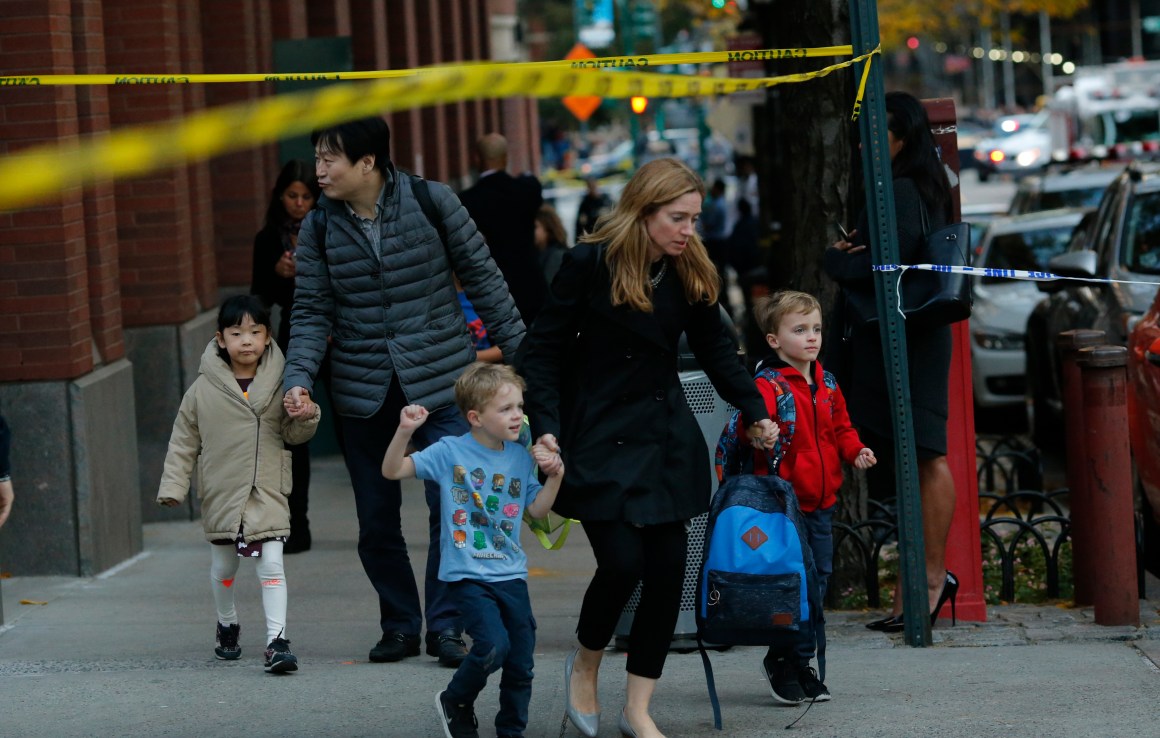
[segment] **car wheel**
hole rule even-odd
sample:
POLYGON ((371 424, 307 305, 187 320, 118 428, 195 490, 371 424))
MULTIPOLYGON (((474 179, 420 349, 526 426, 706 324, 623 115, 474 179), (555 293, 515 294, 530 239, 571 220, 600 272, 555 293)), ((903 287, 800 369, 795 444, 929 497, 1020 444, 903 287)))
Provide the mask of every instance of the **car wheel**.
POLYGON ((978 169, 978 182, 985 183, 989 180, 991 172, 985 167, 980 166, 978 169))

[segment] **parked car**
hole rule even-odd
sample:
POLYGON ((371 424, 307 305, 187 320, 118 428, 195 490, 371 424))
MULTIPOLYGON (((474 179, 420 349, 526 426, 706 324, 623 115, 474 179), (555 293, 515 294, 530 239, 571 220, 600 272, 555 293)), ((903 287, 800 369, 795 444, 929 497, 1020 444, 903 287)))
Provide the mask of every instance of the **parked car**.
POLYGON ((1020 181, 1008 212, 1013 215, 1034 211, 1073 207, 1093 208, 1098 205, 1106 189, 1125 168, 1122 163, 1118 166, 1105 167, 1097 165, 1060 167, 1050 166, 1044 174, 1025 177, 1020 181))
MULTIPOLYGON (((982 408, 1023 403, 1026 382, 1024 343, 1028 316, 1043 297, 1032 282, 994 277, 974 277, 973 286, 974 305, 970 321, 973 391, 976 404, 982 408)), ((993 219, 977 249, 973 265, 992 268, 1043 271, 1052 257, 1064 252, 1075 228, 1088 210, 1082 208, 1053 210, 993 219)))
POLYGON ((1037 282, 1039 289, 1050 296, 1037 305, 1027 322, 1026 359, 1028 383, 1026 399, 1030 427, 1038 446, 1058 446, 1062 440, 1060 372, 1054 344, 1056 335, 1065 330, 1081 328, 1104 330, 1109 344, 1126 345, 1131 330, 1149 306, 1160 282, 1160 165, 1135 162, 1111 183, 1097 210, 1080 223, 1066 252, 1048 261, 1047 272, 1080 279, 1117 279, 1120 283, 1062 280, 1037 282))
POLYGON ((978 142, 974 154, 979 173, 979 181, 987 181, 991 174, 1012 174, 1018 176, 1041 171, 1051 160, 1050 133, 1048 127, 1048 113, 1044 111, 1028 118, 1012 116, 1000 120, 997 124, 997 132, 995 136, 978 142))
POLYGON ((1136 484, 1137 508, 1140 513, 1144 566, 1155 574, 1160 575, 1160 291, 1158 291, 1150 309, 1133 329, 1128 342, 1129 430, 1136 472, 1136 484))
POLYGON ((983 237, 987 227, 993 220, 1006 214, 1005 207, 997 203, 984 203, 980 204, 963 204, 961 208, 961 220, 968 223, 970 227, 970 242, 974 251, 975 261, 980 252, 979 247, 982 243, 983 237))
POLYGON ((593 154, 580 162, 577 167, 578 175, 582 178, 594 177, 602 178, 616 174, 627 174, 632 171, 633 161, 633 142, 625 140, 619 143, 604 152, 593 154))

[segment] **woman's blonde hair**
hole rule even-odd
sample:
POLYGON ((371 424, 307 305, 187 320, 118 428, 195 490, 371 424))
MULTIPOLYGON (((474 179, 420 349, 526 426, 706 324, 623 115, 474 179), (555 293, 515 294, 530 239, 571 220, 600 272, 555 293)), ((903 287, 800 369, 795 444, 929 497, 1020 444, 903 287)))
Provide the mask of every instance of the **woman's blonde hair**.
MULTIPOLYGON (((671 157, 651 161, 642 166, 627 183, 614 210, 600 220, 595 231, 582 237, 581 242, 607 243, 605 259, 612 277, 611 301, 614 306, 623 304, 643 312, 652 312, 652 286, 649 280, 651 262, 649 247, 651 241, 647 231, 646 220, 664 206, 691 192, 705 197, 705 189, 701 178, 682 162, 671 157)), ((698 234, 694 231, 683 254, 672 262, 690 304, 703 300, 713 305, 718 299, 719 277, 698 234)))

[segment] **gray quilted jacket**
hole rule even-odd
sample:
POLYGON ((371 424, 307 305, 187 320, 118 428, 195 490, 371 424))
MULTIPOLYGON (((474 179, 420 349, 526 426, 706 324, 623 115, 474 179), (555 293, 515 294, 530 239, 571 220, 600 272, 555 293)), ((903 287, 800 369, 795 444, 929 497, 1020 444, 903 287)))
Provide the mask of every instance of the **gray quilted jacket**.
POLYGON ((454 381, 476 357, 452 279, 452 265, 491 338, 507 357, 514 357, 526 329, 483 238, 453 192, 444 184, 429 181, 430 196, 444 222, 448 242, 446 250, 435 227, 428 221, 412 191, 410 176, 392 170, 392 181, 381 220, 381 260, 376 255, 344 203, 322 196, 302 224, 296 252, 297 272, 284 390, 298 385, 311 391, 331 336, 332 388, 337 413, 352 417, 370 417, 380 408, 395 373, 408 401, 432 409, 452 404, 454 381))

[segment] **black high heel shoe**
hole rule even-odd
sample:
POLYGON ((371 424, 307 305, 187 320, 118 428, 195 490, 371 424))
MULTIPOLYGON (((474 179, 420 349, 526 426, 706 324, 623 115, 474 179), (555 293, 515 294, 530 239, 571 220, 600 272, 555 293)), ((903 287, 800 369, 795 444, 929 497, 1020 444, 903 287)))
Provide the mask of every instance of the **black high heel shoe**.
MULTIPOLYGON (((952 626, 956 625, 957 621, 956 612, 956 601, 959 584, 957 577, 947 569, 941 593, 935 606, 930 615, 930 623, 933 628, 941 609, 948 599, 951 603, 952 619, 952 626)), ((894 622, 885 622, 878 630, 889 633, 901 632, 904 628, 904 619, 902 614, 890 619, 894 622)))

